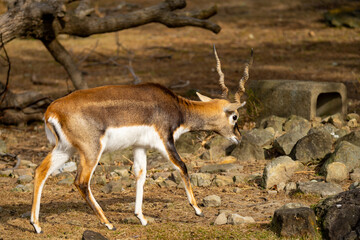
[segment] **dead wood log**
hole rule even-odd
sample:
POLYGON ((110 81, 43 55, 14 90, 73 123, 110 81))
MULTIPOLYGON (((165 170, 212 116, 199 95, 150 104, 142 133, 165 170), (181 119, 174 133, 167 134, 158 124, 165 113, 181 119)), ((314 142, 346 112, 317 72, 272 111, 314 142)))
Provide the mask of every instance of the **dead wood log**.
POLYGON ((186 0, 165 0, 155 5, 147 7, 127 13, 119 12, 116 8, 108 9, 104 14, 93 8, 91 0, 81 0, 77 8, 68 10, 66 5, 76 1, 72 0, 12 0, 8 7, 9 9, 6 13, 0 16, 0 34, 5 44, 14 39, 21 37, 29 37, 41 40, 44 45, 52 55, 66 70, 75 88, 80 89, 87 88, 87 82, 82 78, 82 73, 70 55, 57 39, 58 34, 65 34, 82 37, 87 37, 91 35, 118 31, 151 23, 159 23, 171 28, 190 26, 202 28, 218 33, 221 29, 218 25, 208 20, 211 17, 216 14, 217 10, 216 6, 212 6, 208 9, 185 12, 181 12, 175 11, 186 7, 186 0))

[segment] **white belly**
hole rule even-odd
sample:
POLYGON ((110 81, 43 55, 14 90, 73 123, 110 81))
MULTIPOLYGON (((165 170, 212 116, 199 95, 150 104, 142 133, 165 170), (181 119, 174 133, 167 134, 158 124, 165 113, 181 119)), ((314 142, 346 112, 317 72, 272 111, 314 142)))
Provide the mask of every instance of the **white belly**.
POLYGON ((160 137, 159 133, 156 131, 154 127, 148 126, 130 126, 132 127, 108 128, 106 131, 104 136, 101 140, 102 146, 104 149, 104 151, 113 151, 124 148, 132 146, 136 147, 149 148, 154 148, 158 150, 164 154, 166 151, 164 143, 160 137))

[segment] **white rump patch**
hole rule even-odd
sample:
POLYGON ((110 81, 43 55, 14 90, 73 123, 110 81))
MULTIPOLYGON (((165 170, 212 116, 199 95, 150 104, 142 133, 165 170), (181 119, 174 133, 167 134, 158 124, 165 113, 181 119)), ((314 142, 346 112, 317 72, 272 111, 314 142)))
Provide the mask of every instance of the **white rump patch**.
MULTIPOLYGON (((61 126, 59 122, 56 118, 50 117, 48 118, 50 119, 46 120, 54 126, 54 129, 59 136, 59 142, 57 148, 66 152, 71 152, 73 147, 62 130, 61 126)), ((50 143, 52 144, 52 141, 56 142, 54 134, 50 131, 46 125, 46 131, 45 129, 47 137, 50 143)))
POLYGON ((45 132, 48 140, 50 144, 54 146, 56 143, 56 138, 49 128, 48 127, 48 126, 45 121, 45 132))

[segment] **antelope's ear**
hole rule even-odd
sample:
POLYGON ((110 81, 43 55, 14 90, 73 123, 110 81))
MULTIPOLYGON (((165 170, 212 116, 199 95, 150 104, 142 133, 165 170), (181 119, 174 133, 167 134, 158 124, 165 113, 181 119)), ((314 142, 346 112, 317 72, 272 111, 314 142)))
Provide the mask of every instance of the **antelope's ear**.
POLYGON ((244 102, 240 104, 241 103, 231 103, 227 105, 224 109, 224 112, 232 112, 242 107, 246 104, 245 100, 244 102))
POLYGON ((212 99, 199 93, 200 92, 196 92, 197 95, 202 102, 208 102, 212 100, 212 99))

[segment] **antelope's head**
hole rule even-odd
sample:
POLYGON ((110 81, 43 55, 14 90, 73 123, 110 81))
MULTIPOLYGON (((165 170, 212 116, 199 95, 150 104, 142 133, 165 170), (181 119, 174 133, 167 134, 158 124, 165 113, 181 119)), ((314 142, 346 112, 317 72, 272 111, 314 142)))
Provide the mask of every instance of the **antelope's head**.
POLYGON ((212 99, 199 93, 196 93, 202 102, 206 102, 212 105, 212 111, 207 113, 210 120, 207 122, 208 128, 218 133, 228 139, 237 144, 240 142, 240 132, 237 124, 239 117, 238 109, 244 106, 246 102, 241 102, 241 98, 245 91, 245 84, 249 77, 249 69, 252 64, 253 60, 253 49, 251 49, 251 56, 249 60, 245 65, 244 72, 242 77, 239 82, 239 87, 235 95, 235 102, 232 102, 229 98, 229 91, 225 84, 224 79, 224 75, 221 69, 221 64, 214 44, 214 52, 217 64, 217 71, 219 75, 219 83, 222 90, 222 99, 212 99))

